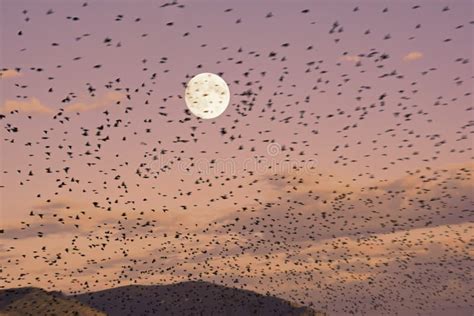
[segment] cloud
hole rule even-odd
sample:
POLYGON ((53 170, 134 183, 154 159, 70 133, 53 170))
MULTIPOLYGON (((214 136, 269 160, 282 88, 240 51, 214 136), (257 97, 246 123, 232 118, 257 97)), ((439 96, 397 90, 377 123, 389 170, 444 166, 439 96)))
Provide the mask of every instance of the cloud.
POLYGON ((83 102, 79 102, 66 106, 65 109, 66 112, 80 112, 93 110, 99 108, 108 106, 120 101, 124 99, 124 94, 115 91, 113 92, 109 92, 104 95, 94 102, 88 103, 83 102))
POLYGON ((0 78, 2 79, 6 79, 11 78, 18 77, 22 75, 21 73, 13 69, 2 69, 4 70, 0 70, 0 78))
POLYGON ((64 201, 57 201, 45 203, 39 203, 32 205, 31 209, 33 210, 52 211, 60 211, 67 208, 73 208, 75 209, 80 208, 81 205, 78 202, 74 201, 66 200, 62 200, 64 201))
POLYGON ((21 112, 25 112, 46 113, 52 113, 53 110, 39 101, 38 99, 33 97, 29 100, 24 101, 10 100, 6 100, 4 104, 0 109, 0 112, 8 112, 12 111, 17 110, 21 112))
POLYGON ((24 240, 30 238, 36 238, 40 233, 46 237, 53 235, 60 234, 71 234, 81 232, 81 230, 71 225, 60 224, 60 223, 50 221, 46 221, 43 223, 38 222, 34 223, 28 225, 30 226, 13 226, 4 228, 4 234, 0 235, 0 239, 9 240, 16 238, 24 240))
POLYGON ((423 56, 422 52, 414 51, 409 53, 403 57, 403 60, 408 62, 411 61, 417 60, 422 58, 423 56))
MULTIPOLYGON (((0 228, 5 231, 0 235, 0 240, 18 238, 24 240, 30 238, 34 238, 38 237, 38 232, 42 232, 44 236, 42 240, 46 240, 51 236, 61 234, 65 235, 73 233, 79 235, 96 228, 97 222, 96 222, 100 215, 96 215, 93 219, 89 214, 89 212, 80 201, 74 200, 59 200, 46 203, 34 203, 28 207, 28 218, 20 223, 14 220, 6 221, 2 222, 0 228)), ((104 217, 109 215, 107 213, 101 216, 104 217)))
MULTIPOLYGON (((265 240, 287 238, 288 232, 284 230, 261 229, 262 224, 267 224, 270 217, 273 225, 294 229, 294 233, 285 241, 290 244, 319 239, 327 239, 343 237, 354 239, 365 238, 378 234, 384 234, 411 229, 465 223, 473 204, 472 195, 473 185, 469 182, 474 165, 467 163, 428 171, 423 176, 429 180, 420 184, 419 175, 405 176, 383 185, 363 187, 332 188, 329 182, 321 181, 322 187, 314 183, 309 176, 293 174, 283 177, 267 177, 268 184, 267 195, 274 191, 279 195, 263 204, 255 205, 252 211, 226 214, 214 221, 226 226, 227 230, 248 237, 255 232, 262 232, 265 240), (456 190, 447 195, 444 191, 444 185, 455 186, 456 190), (304 224, 309 218, 314 225, 304 224), (291 226, 288 222, 289 217, 293 220, 291 226), (234 221, 237 216, 239 221, 234 221)), ((210 229, 210 235, 218 232, 210 229)))
MULTIPOLYGON (((97 101, 88 103, 89 102, 79 102, 71 104, 65 107, 65 112, 80 112, 93 110, 99 108, 108 106, 120 101, 124 99, 124 94, 115 91, 113 92, 109 92, 100 97, 97 101)), ((0 112, 10 112, 16 110, 22 112, 49 113, 53 113, 55 111, 53 109, 42 103, 36 98, 32 97, 31 99, 23 101, 13 100, 6 100, 4 104, 0 109, 0 112)))

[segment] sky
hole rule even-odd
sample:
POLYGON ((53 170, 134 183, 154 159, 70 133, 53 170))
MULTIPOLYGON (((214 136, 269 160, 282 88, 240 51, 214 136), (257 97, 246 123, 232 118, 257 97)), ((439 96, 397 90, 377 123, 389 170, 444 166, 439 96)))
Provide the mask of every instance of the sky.
POLYGON ((472 1, 213 1, 25 1, 0 0, 0 122, 2 126, 0 195, 2 287, 37 286, 73 294, 129 284, 159 284, 198 279, 274 295, 338 315, 439 315, 446 313, 471 316, 474 306, 472 279, 473 202, 472 163, 473 104, 472 100, 473 8, 472 1), (227 83, 231 92, 229 108, 218 118, 203 121, 188 112, 184 99, 185 83, 201 72, 218 73, 227 83))

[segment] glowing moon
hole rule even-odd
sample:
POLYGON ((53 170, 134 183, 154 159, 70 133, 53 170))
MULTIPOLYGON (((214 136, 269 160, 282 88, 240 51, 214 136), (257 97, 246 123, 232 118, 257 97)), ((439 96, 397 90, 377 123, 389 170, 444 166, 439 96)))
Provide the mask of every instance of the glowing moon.
POLYGON ((188 83, 185 90, 185 101, 188 108, 193 114, 203 119, 210 119, 215 118, 222 114, 226 109, 230 100, 230 93, 229 88, 225 81, 218 75, 210 73, 202 73, 193 77, 188 83))

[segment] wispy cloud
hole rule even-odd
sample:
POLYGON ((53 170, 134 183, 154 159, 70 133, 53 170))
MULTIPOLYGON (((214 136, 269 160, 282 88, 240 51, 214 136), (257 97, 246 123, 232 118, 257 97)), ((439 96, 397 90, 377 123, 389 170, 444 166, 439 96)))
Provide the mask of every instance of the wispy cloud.
POLYGON ((403 57, 403 60, 408 62, 411 61, 417 60, 423 58, 423 54, 422 53, 417 51, 414 51, 409 53, 403 57))
POLYGON ((99 98, 93 102, 88 103, 86 102, 79 102, 71 104, 65 107, 65 112, 80 112, 93 110, 99 108, 105 107, 111 105, 124 99, 124 94, 119 92, 113 91, 115 92, 109 92, 99 98))
POLYGON ((18 77, 22 75, 21 73, 13 69, 2 69, 4 70, 0 70, 0 79, 6 79, 11 78, 18 77))
POLYGON ((39 101, 38 99, 34 97, 26 101, 10 100, 6 100, 4 104, 0 109, 0 112, 8 112, 16 110, 22 112, 48 113, 52 113, 54 111, 44 104, 39 101))

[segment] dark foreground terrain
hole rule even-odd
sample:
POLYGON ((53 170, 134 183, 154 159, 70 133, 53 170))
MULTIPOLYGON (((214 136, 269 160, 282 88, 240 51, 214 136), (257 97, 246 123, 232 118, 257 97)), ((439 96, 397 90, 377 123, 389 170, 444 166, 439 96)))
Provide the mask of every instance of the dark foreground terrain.
POLYGON ((133 285, 77 295, 67 296, 59 292, 48 292, 38 288, 24 288, 0 290, 0 315, 104 315, 222 315, 245 315, 274 316, 278 315, 299 316, 323 316, 327 314, 306 307, 298 306, 282 299, 271 296, 267 296, 250 291, 227 287, 210 283, 194 281, 167 285, 133 285))

